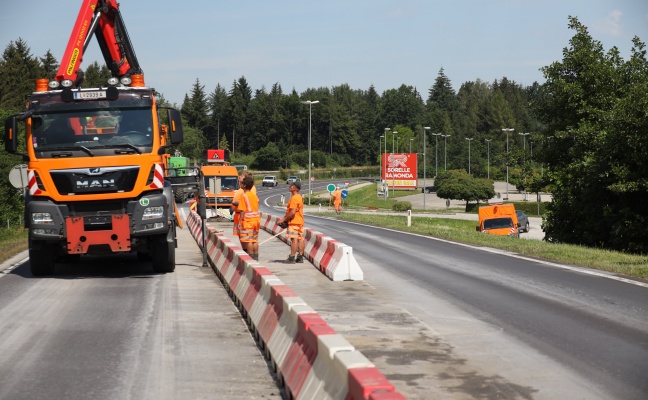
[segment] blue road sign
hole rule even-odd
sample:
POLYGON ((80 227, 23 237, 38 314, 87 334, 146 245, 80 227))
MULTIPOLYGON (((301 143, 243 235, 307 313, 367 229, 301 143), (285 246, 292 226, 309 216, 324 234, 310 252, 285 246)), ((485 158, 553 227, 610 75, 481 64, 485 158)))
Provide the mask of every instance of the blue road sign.
POLYGON ((344 199, 348 196, 348 191, 345 189, 344 188, 341 192, 341 196, 343 200, 344 199))

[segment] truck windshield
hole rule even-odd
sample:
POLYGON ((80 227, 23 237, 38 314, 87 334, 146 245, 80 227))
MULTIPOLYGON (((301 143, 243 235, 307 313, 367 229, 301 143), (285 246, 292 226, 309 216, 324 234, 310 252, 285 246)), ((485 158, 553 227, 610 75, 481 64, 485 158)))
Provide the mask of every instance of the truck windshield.
POLYGON ((153 143, 153 120, 150 108, 109 109, 82 109, 66 112, 34 113, 31 118, 32 126, 32 144, 36 152, 42 157, 47 157, 44 152, 49 150, 56 151, 62 149, 74 149, 80 146, 90 149, 102 149, 135 147, 140 151, 151 151, 153 143))
POLYGON ((484 229, 488 230, 491 229, 509 228, 514 226, 512 220, 509 216, 505 218, 498 218, 488 219, 484 221, 484 229))
MULTIPOLYGON (((220 176, 221 184, 221 190, 238 190, 239 186, 238 176, 220 176)), ((204 179, 205 188, 209 191, 210 183, 210 179, 215 178, 214 176, 205 176, 204 179)))

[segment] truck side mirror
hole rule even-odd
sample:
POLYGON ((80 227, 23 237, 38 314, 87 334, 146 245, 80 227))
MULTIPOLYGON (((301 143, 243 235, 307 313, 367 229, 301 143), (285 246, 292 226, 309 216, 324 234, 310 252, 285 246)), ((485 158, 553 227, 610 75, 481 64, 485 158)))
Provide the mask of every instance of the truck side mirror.
POLYGON ((18 125, 16 116, 10 116, 5 121, 5 130, 4 134, 5 150, 9 153, 16 153, 18 144, 18 125))
POLYGON ((169 122, 168 129, 170 136, 170 140, 171 144, 176 145, 182 143, 183 139, 182 121, 180 112, 174 109, 168 109, 168 120, 169 122))

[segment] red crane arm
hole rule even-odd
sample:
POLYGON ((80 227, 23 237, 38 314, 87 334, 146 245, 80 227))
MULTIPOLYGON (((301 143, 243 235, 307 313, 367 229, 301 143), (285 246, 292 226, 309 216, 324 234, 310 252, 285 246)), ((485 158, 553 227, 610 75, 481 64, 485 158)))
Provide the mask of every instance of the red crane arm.
POLYGON ((120 78, 129 75, 142 73, 127 32, 116 0, 83 0, 82 5, 56 76, 57 81, 68 79, 76 82, 84 53, 94 32, 97 38, 105 61, 113 76, 120 78))

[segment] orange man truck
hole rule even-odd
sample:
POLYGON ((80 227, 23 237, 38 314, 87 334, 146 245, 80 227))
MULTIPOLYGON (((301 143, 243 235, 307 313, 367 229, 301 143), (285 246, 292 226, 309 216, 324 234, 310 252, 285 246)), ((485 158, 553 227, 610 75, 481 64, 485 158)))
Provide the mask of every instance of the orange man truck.
POLYGON ((485 233, 504 236, 517 237, 519 238, 518 223, 515 208, 513 204, 493 204, 480 207, 478 211, 479 223, 475 230, 485 233))
POLYGON ((24 126, 26 151, 23 155, 28 161, 28 187, 25 206, 25 226, 29 231, 29 254, 32 275, 52 275, 55 261, 62 256, 72 259, 84 254, 103 254, 135 252, 140 256, 152 259, 155 272, 170 272, 175 270, 176 218, 174 197, 164 173, 168 153, 167 145, 182 143, 182 127, 180 113, 170 108, 165 116, 156 101, 154 89, 144 86, 144 77, 130 44, 116 0, 84 0, 55 80, 39 79, 23 113, 11 116, 5 122, 5 149, 10 153, 18 153, 18 128, 24 126), (78 69, 87 41, 92 34, 96 35, 112 76, 103 87, 82 89, 83 75, 78 69))

